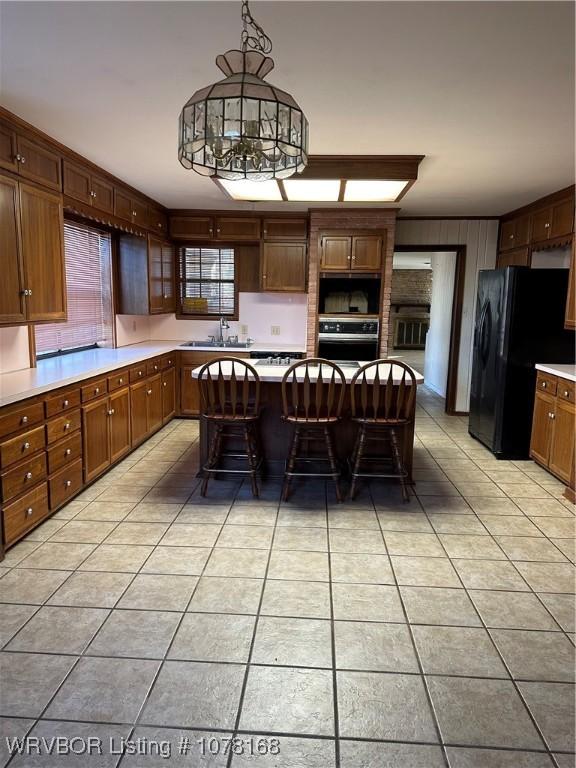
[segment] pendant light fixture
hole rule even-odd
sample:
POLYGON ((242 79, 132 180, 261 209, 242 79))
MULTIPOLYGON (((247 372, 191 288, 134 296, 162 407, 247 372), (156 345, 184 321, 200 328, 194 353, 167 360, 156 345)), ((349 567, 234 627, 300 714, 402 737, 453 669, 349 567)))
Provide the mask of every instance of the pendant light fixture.
POLYGON ((214 84, 197 91, 185 105, 180 115, 179 130, 179 161, 185 168, 194 170, 203 175, 232 180, 248 179, 255 181, 287 178, 303 170, 307 163, 308 147, 308 123, 301 109, 291 95, 264 81, 264 77, 274 68, 274 60, 266 55, 271 52, 272 42, 253 18, 247 0, 242 1, 242 23, 241 50, 230 50, 216 58, 216 64, 226 77, 214 84))

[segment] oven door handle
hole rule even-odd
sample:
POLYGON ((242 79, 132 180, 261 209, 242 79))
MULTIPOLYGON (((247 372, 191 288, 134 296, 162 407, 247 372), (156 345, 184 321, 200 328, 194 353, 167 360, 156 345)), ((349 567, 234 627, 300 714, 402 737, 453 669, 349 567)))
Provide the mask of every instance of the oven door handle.
POLYGON ((319 334, 318 339, 321 341, 332 343, 368 343, 378 341, 378 336, 376 335, 363 336, 338 334, 333 335, 327 334, 319 334))

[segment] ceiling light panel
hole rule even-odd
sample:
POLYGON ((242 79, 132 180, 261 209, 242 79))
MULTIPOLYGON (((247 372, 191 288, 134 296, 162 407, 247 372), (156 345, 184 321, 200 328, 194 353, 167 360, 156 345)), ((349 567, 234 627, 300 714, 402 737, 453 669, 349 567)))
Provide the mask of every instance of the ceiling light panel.
POLYGON ((233 199, 245 201, 281 201, 282 197, 276 180, 262 181, 241 180, 235 181, 231 181, 220 178, 219 183, 233 199))
POLYGON ((410 181, 405 180, 347 180, 344 197, 344 202, 395 202, 410 181))
POLYGON ((286 195, 289 201, 313 202, 337 202, 339 197, 340 185, 340 179, 323 180, 319 179, 285 179, 283 183, 286 195))

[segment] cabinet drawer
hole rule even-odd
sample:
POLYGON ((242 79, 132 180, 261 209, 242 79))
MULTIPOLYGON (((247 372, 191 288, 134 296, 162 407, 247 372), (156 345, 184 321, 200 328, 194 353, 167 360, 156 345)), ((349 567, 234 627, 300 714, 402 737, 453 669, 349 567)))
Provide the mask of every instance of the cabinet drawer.
POLYGON ((156 359, 149 361, 147 361, 146 366, 146 372, 148 376, 154 375, 159 372, 161 368, 161 364, 160 359, 156 359))
POLYGON ((102 395, 107 393, 107 379, 101 379, 82 387, 81 391, 82 395, 81 399, 83 403, 93 400, 102 395))
POLYGON ((5 543, 9 544, 18 538, 29 529, 46 517, 48 513, 48 484, 44 482, 21 498, 5 507, 3 512, 5 543))
POLYGON ((48 422, 46 427, 47 431, 47 442, 49 445, 54 443, 60 439, 68 436, 79 429, 81 423, 80 410, 75 410, 63 416, 48 422))
POLYGON ((64 466, 66 466, 82 455, 82 441, 80 432, 77 432, 69 438, 48 449, 48 471, 52 473, 64 466))
POLYGON ((164 355, 161 359, 161 370, 165 370, 174 366, 175 364, 175 354, 173 353, 169 355, 164 355))
POLYGON ((2 499, 4 503, 17 496, 36 485, 40 481, 46 479, 46 453, 42 452, 29 460, 6 472, 2 476, 2 499))
POLYGON ((559 399, 573 403, 575 402, 575 396, 576 384, 573 382, 559 377, 557 385, 557 395, 559 399))
POLYGON ((146 362, 143 362, 142 364, 129 370, 129 378, 130 384, 146 378, 146 362))
POLYGON ((44 420, 44 408, 42 402, 37 402, 22 408, 0 416, 0 437, 13 433, 20 429, 29 427, 44 420))
POLYGON ((558 381, 556 376, 545 373, 541 371, 538 371, 537 378, 537 383, 536 387, 537 391, 543 391, 547 392, 552 395, 555 395, 557 391, 557 383, 558 381))
POLYGON ((0 444, 0 466, 4 468, 16 462, 33 455, 45 446, 45 431, 43 425, 11 439, 0 444))
POLYGON ((112 392, 128 384, 129 380, 129 371, 123 371, 108 377, 108 391, 112 392))
POLYGON ((50 509, 54 509, 73 496, 82 488, 82 459, 78 460, 58 471, 49 481, 50 503, 50 509))
POLYGON ((80 390, 72 390, 72 391, 56 395, 46 399, 45 404, 46 417, 48 418, 76 407, 80 405, 80 390))

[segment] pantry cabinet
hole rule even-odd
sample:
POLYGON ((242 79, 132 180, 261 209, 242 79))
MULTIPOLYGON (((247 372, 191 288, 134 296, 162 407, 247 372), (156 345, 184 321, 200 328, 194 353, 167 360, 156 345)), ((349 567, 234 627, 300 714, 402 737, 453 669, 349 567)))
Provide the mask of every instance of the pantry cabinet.
POLYGON ((575 385, 572 381, 545 373, 538 372, 533 417, 530 456, 562 481, 574 489, 575 429, 576 420, 575 385))

